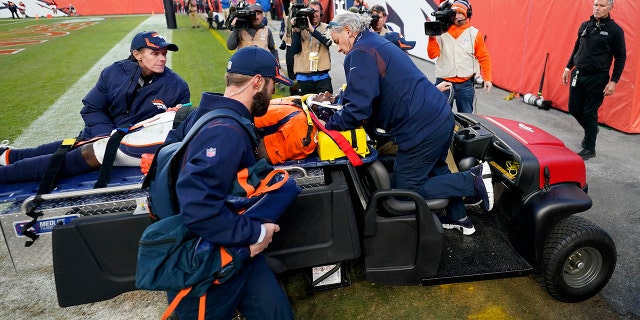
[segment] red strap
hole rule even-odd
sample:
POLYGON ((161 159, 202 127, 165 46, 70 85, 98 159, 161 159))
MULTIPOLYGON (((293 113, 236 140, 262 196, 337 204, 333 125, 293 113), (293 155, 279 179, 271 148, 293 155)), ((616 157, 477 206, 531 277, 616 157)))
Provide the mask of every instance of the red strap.
POLYGON ((311 118, 316 126, 334 140, 336 143, 345 154, 351 163, 355 166, 359 166, 363 164, 362 160, 352 147, 348 140, 342 135, 339 131, 326 129, 324 125, 317 117, 313 112, 309 112, 311 118))

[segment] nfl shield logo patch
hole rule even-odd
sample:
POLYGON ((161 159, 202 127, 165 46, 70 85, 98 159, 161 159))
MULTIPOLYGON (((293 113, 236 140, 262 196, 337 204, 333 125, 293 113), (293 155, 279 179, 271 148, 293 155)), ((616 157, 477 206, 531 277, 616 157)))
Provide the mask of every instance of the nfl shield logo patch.
POLYGON ((212 148, 214 147, 206 149, 206 157, 213 158, 211 157, 215 157, 216 153, 216 148, 212 148))

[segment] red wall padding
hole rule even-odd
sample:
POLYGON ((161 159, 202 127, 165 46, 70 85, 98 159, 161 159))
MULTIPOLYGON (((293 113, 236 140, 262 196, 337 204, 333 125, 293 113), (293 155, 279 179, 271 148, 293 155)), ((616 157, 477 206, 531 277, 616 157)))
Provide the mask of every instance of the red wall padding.
MULTIPOLYGON (((131 14, 164 13, 163 0, 111 0, 107 1, 85 0, 71 0, 79 15, 106 15, 131 14)), ((61 1, 57 1, 59 7, 65 6, 67 4, 61 1)))
MULTIPOLYGON (((545 79, 542 92, 545 100, 551 100, 555 108, 567 111, 568 95, 568 87, 562 85, 561 77, 576 39, 579 25, 591 16, 593 5, 592 1, 576 1, 554 0, 543 2, 532 0, 472 0, 473 12, 472 24, 476 26, 484 33, 492 60, 494 84, 509 91, 523 93, 538 93, 545 57, 549 53, 545 79)), ((638 52, 640 27, 635 22, 640 13, 640 1, 616 1, 610 16, 624 29, 627 52, 627 58, 624 72, 613 96, 606 97, 599 113, 599 121, 621 131, 631 133, 640 133, 640 91, 634 89, 640 85, 638 74, 638 52)))

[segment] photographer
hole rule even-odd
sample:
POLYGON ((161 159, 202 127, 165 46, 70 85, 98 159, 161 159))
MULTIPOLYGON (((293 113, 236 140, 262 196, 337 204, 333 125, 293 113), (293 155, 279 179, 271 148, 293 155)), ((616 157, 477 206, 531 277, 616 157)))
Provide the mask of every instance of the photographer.
POLYGON ((263 10, 261 4, 256 4, 249 6, 247 11, 245 3, 239 3, 230 17, 231 21, 230 24, 232 31, 227 40, 227 49, 234 50, 249 46, 255 46, 266 49, 272 53, 276 59, 279 59, 273 36, 271 31, 267 26, 262 23, 264 16, 263 10))
POLYGON ((329 49, 332 40, 324 36, 328 26, 320 20, 323 10, 321 3, 315 0, 311 0, 307 8, 300 8, 301 1, 293 5, 292 12, 292 42, 290 50, 295 54, 294 59, 294 70, 300 94, 328 92, 333 93, 333 89, 329 72, 331 65, 331 61, 329 49))
POLYGON ((393 30, 386 25, 387 17, 386 9, 380 5, 375 5, 371 7, 370 13, 372 18, 371 27, 373 31, 383 36, 388 32, 393 30))
POLYGON ((445 32, 437 36, 429 36, 427 52, 430 59, 438 58, 436 62, 436 84, 445 81, 452 82, 455 94, 455 102, 459 113, 473 113, 473 102, 475 94, 474 85, 474 76, 479 72, 484 80, 484 87, 488 94, 492 86, 491 62, 488 50, 485 43, 483 34, 477 29, 471 25, 469 20, 473 14, 470 4, 465 0, 457 0, 446 9, 447 1, 444 10, 451 14, 442 14, 449 19, 453 20, 445 23, 452 23, 445 32))

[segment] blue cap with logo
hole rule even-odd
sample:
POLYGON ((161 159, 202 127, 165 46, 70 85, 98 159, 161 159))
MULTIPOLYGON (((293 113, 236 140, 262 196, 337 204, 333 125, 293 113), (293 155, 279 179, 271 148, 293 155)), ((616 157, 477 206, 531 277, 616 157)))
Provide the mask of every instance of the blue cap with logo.
POLYGON ((279 62, 272 53, 265 49, 254 46, 248 46, 237 50, 230 59, 227 66, 227 72, 232 73, 253 76, 258 74, 264 77, 272 78, 276 81, 288 86, 293 86, 293 81, 283 75, 279 62))
POLYGON ((144 31, 135 35, 131 43, 130 52, 144 48, 148 48, 154 50, 158 50, 164 48, 170 51, 178 51, 178 46, 174 44, 168 42, 161 35, 154 31, 144 31))

